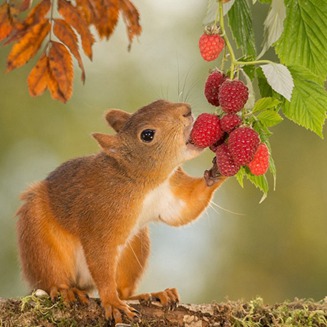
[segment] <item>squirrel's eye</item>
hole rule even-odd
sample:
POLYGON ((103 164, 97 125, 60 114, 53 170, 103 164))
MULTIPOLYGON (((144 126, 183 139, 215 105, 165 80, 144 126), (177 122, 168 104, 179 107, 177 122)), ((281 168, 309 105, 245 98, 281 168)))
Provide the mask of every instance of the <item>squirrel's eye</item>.
POLYGON ((149 143, 150 142, 154 139, 155 131, 155 130, 150 129, 146 129, 141 132, 141 137, 142 141, 149 143))

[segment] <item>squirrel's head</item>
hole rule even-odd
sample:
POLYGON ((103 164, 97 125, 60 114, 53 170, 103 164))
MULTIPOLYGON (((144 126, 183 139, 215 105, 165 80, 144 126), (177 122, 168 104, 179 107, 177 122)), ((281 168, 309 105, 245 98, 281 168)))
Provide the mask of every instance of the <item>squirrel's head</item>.
POLYGON ((109 135, 98 133, 93 134, 103 150, 110 155, 118 154, 135 165, 145 170, 154 169, 166 169, 170 171, 185 161, 195 157, 202 151, 190 143, 189 138, 193 123, 193 119, 190 106, 184 103, 173 103, 163 100, 159 100, 141 108, 133 114, 117 109, 111 109, 106 114, 106 119, 109 124, 117 133, 116 135, 109 135))

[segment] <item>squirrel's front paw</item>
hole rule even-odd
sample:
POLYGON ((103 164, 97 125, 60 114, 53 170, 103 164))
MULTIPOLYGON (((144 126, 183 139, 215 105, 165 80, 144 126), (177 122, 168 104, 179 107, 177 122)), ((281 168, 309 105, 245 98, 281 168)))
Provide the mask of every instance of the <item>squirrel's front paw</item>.
POLYGON ((218 182, 223 180, 227 178, 227 177, 221 175, 218 169, 217 164, 215 156, 212 161, 213 165, 211 169, 209 170, 205 170, 204 174, 204 178, 208 187, 212 186, 218 182))
POLYGON ((126 316, 127 319, 135 323, 140 322, 140 314, 137 310, 123 302, 118 303, 120 304, 111 305, 107 305, 103 306, 105 311, 105 316, 107 320, 117 323, 122 323, 123 321, 123 316, 126 316))

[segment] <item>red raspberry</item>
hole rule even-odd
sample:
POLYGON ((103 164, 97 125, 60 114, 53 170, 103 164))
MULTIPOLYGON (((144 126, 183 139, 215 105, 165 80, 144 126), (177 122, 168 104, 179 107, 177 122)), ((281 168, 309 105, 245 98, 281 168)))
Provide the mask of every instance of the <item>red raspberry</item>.
POLYGON ((216 153, 216 159, 218 170, 223 176, 233 176, 239 171, 240 167, 241 166, 235 163, 226 143, 222 144, 223 145, 218 146, 216 153))
POLYGON ((204 148, 209 146, 215 143, 222 137, 223 133, 220 127, 220 121, 219 117, 213 114, 205 113, 201 113, 198 117, 195 122, 192 129, 190 138, 193 144, 199 147, 204 148))
POLYGON ((248 99, 248 88, 244 84, 244 83, 239 80, 231 80, 227 79, 220 87, 219 94, 219 102, 222 109, 227 113, 235 113, 241 110, 244 106, 248 99))
POLYGON ((232 155, 235 162, 240 165, 245 165, 249 164, 252 160, 260 142, 259 136, 256 131, 248 127, 240 127, 231 132, 228 141, 228 147, 232 155))
POLYGON ((231 131, 240 126, 242 122, 242 120, 238 115, 234 114, 225 114, 221 119, 221 129, 226 132, 229 133, 231 133, 231 131))
POLYGON ((248 166, 250 170, 253 175, 262 175, 266 173, 268 169, 269 165, 269 151, 267 145, 264 143, 260 143, 254 155, 253 159, 248 165, 248 166))
POLYGON ((204 60, 208 61, 212 61, 216 59, 219 55, 224 47, 225 43, 223 38, 218 34, 209 34, 205 33, 203 34, 202 34, 199 40, 199 45, 200 53, 204 60))
POLYGON ((219 101, 218 96, 220 87, 223 82, 224 82, 226 78, 224 74, 219 71, 213 71, 208 77, 206 81, 205 86, 204 93, 206 98, 209 103, 215 106, 219 106, 219 101))

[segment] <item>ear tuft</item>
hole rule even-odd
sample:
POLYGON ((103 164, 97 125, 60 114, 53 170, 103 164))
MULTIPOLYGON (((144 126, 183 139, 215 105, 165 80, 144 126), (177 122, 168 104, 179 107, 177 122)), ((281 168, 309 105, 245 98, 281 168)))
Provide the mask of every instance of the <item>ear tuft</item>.
POLYGON ((131 114, 122 110, 118 109, 111 109, 105 113, 105 118, 111 127, 117 132, 119 132, 123 127, 129 118, 130 118, 131 114))
POLYGON ((92 133, 92 135, 96 140, 102 149, 107 151, 111 149, 113 149, 117 147, 117 140, 116 136, 112 135, 105 134, 101 133, 92 133))

